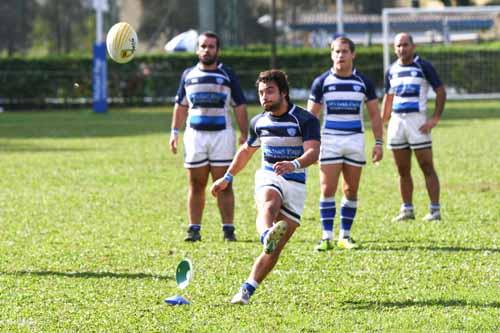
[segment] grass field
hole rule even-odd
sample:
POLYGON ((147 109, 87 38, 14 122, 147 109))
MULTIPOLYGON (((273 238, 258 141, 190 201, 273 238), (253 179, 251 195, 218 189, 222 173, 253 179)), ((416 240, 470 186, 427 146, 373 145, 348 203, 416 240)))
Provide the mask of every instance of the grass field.
POLYGON ((400 205, 395 167, 388 151, 380 166, 368 165, 364 170, 360 192, 360 206, 352 234, 363 247, 358 250, 316 254, 312 249, 321 235, 317 209, 319 194, 317 165, 310 168, 308 188, 309 193, 302 225, 284 251, 280 262, 246 307, 232 306, 228 301, 248 275, 252 262, 261 250, 254 226, 255 211, 252 198, 253 174, 261 159, 256 155, 249 166, 235 178, 237 234, 240 242, 223 244, 219 217, 214 200, 208 196, 203 228, 203 242, 196 244, 183 243, 186 224, 185 200, 187 183, 181 155, 173 156, 168 149, 170 108, 116 109, 104 115, 97 115, 87 110, 64 112, 5 112, 0 114, 0 331, 50 331, 269 332, 451 332, 498 332, 500 328, 500 257, 498 241, 500 230, 500 102, 448 102, 444 119, 433 133, 435 159, 442 186, 443 222, 430 224, 420 221, 427 210, 428 201, 421 174, 414 163, 416 222, 390 224, 400 205), (174 273, 177 263, 184 257, 193 259, 195 278, 184 292, 176 288, 174 273), (172 307, 163 303, 164 298, 180 293, 191 300, 191 306, 172 307))

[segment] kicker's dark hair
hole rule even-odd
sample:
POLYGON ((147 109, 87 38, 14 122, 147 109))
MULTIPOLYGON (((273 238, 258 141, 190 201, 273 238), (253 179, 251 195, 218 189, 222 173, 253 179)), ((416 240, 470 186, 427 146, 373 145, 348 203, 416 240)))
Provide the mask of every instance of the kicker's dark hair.
POLYGON ((278 87, 280 93, 285 93, 287 102, 290 102, 289 93, 289 85, 288 78, 285 72, 275 69, 264 71, 260 73, 256 82, 256 86, 258 87, 259 83, 275 82, 278 87))

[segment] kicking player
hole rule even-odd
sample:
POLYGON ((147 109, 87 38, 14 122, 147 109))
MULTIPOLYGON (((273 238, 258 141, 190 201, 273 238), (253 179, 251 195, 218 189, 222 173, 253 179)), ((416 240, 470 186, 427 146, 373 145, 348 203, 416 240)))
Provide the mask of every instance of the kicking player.
POLYGON ((251 119, 249 137, 246 143, 241 146, 223 178, 214 182, 211 191, 216 196, 223 194, 236 174, 242 170, 258 148, 262 147, 263 157, 262 168, 255 173, 255 198, 257 206, 256 226, 263 248, 262 253, 256 258, 249 276, 231 302, 235 304, 247 304, 258 286, 271 271, 277 262, 282 250, 299 225, 306 197, 306 168, 318 159, 320 143, 320 130, 319 121, 305 110, 291 103, 289 99, 289 88, 286 74, 278 69, 261 72, 256 83, 261 104, 265 111, 251 119))
POLYGON ((431 64, 414 53, 416 47, 410 34, 400 33, 395 37, 394 44, 395 52, 398 58, 396 62, 391 65, 386 74, 385 81, 385 94, 383 102, 383 119, 385 123, 390 118, 388 129, 388 149, 392 150, 399 175, 399 187, 403 203, 398 214, 392 221, 403 221, 415 218, 412 200, 413 188, 413 182, 411 174, 411 156, 413 151, 424 176, 428 194, 430 199, 429 212, 424 218, 425 221, 437 221, 441 219, 440 208, 440 186, 438 177, 433 164, 431 131, 438 123, 443 112, 446 99, 446 91, 437 73, 431 64), (432 117, 427 120, 427 96, 430 85, 436 94, 434 113, 432 117))
POLYGON ((339 37, 331 43, 331 56, 333 63, 333 67, 315 79, 312 85, 310 97, 308 103, 308 110, 318 118, 322 109, 324 110, 324 119, 322 131, 320 159, 320 184, 321 188, 320 209, 320 218, 322 226, 322 238, 315 249, 319 251, 325 251, 333 249, 333 231, 336 208, 335 196, 340 175, 343 175, 343 196, 340 209, 340 228, 337 246, 341 248, 351 249, 357 246, 351 236, 350 231, 357 211, 358 189, 361 175, 362 167, 366 163, 365 152, 363 114, 363 102, 365 102, 368 111, 375 140, 375 145, 372 151, 372 160, 375 164, 383 158, 383 130, 377 98, 373 84, 363 75, 354 68, 353 62, 355 58, 355 44, 349 39, 345 37, 339 37))
MULTIPOLYGON (((177 153, 179 131, 183 123, 187 123, 184 135, 184 165, 188 172, 189 189, 188 194, 188 229, 185 241, 201 241, 201 228, 202 216, 205 204, 205 191, 210 173, 213 180, 218 179, 224 175, 236 151, 235 135, 229 111, 231 105, 234 109, 236 121, 241 131, 239 143, 243 144, 246 140, 248 129, 248 118, 246 108, 246 101, 236 75, 228 68, 218 61, 220 43, 217 34, 206 32, 200 35, 198 40, 197 53, 199 61, 196 66, 186 69, 182 76, 177 94, 172 120, 170 143, 171 152, 177 153)), ((223 238, 228 241, 236 241, 233 222, 234 214, 234 194, 230 185, 226 191, 216 198, 222 220, 223 238)))

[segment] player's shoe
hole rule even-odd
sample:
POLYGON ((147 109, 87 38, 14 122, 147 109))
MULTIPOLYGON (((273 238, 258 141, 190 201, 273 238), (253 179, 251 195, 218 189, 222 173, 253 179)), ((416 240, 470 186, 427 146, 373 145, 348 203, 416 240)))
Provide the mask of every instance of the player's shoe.
POLYGON ((224 236, 223 237, 224 241, 233 242, 237 241, 234 230, 227 230, 223 232, 224 236))
POLYGON ((268 254, 272 253, 276 248, 279 242, 286 232, 287 230, 287 223, 284 221, 279 221, 272 226, 265 237, 263 242, 264 252, 268 254))
POLYGON ((355 241, 351 238, 349 237, 347 237, 342 239, 337 242, 337 247, 343 249, 353 249, 358 247, 358 246, 355 241))
POLYGON ((400 222, 408 220, 414 220, 415 218, 414 211, 411 209, 402 209, 398 215, 392 219, 392 222, 400 222))
POLYGON ((329 239, 322 239, 315 248, 316 251, 328 251, 333 249, 334 247, 331 240, 329 239))
POLYGON ((194 242, 201 241, 201 235, 199 230, 190 230, 192 229, 188 230, 186 237, 185 236, 184 241, 189 242, 194 242))
POLYGON ((439 210, 435 210, 430 212, 422 219, 427 222, 440 221, 441 219, 441 215, 439 210))
POLYGON ((249 302, 250 298, 250 294, 246 288, 240 288, 240 289, 237 294, 234 295, 231 301, 232 304, 247 305, 249 302))

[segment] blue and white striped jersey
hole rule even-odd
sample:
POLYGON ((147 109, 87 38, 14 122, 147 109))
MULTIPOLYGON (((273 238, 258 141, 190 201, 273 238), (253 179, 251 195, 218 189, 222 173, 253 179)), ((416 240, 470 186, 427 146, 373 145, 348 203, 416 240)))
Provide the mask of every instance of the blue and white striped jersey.
POLYGON ((342 77, 338 76, 330 69, 316 78, 313 82, 309 99, 315 103, 324 104, 324 111, 323 134, 330 135, 350 135, 364 132, 363 113, 363 102, 372 100, 377 98, 374 87, 371 81, 362 74, 354 69, 352 75, 348 77, 342 77))
MULTIPOLYGON (((274 116, 269 112, 264 112, 252 118, 250 123, 249 136, 247 144, 252 147, 262 147, 262 168, 268 170, 273 170, 273 164, 280 161, 291 161, 299 157, 304 153, 303 145, 303 141, 314 140, 320 141, 320 127, 318 119, 313 115, 302 108, 289 103, 289 109, 287 113, 278 117, 274 116)), ((282 175, 287 180, 305 183, 306 179, 306 169, 302 168, 290 173, 282 175)))
POLYGON ((415 55, 412 63, 408 65, 402 65, 397 61, 393 63, 387 71, 385 77, 385 93, 394 95, 392 111, 396 113, 402 113, 419 112, 426 113, 427 99, 429 84, 434 89, 442 85, 440 78, 432 65, 428 62, 415 55))
POLYGON ((196 130, 213 131, 221 130, 232 127, 229 111, 231 105, 236 106, 247 103, 244 96, 237 77, 229 68, 219 63, 216 70, 204 70, 197 66, 192 67, 185 70, 181 78, 175 101, 178 104, 189 107, 187 125, 196 130))

